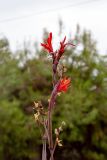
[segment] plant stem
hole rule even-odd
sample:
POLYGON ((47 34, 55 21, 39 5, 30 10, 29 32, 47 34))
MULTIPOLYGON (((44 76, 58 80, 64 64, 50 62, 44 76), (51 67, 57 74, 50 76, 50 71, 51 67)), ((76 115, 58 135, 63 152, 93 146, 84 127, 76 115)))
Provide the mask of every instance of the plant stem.
POLYGON ((58 63, 54 63, 53 61, 53 78, 52 76, 53 82, 53 91, 52 91, 50 100, 48 110, 48 128, 49 142, 50 157, 50 160, 54 160, 53 153, 54 153, 53 150, 54 150, 53 143, 52 128, 52 110, 55 103, 55 101, 57 94, 57 90, 56 90, 58 83, 57 85, 56 78, 56 71, 58 63))
POLYGON ((53 145, 52 132, 52 112, 51 108, 48 112, 48 125, 49 139, 49 148, 50 150, 53 149, 53 145))
POLYGON ((54 86, 54 88, 52 92, 49 104, 48 111, 48 129, 49 139, 49 143, 50 157, 51 159, 49 160, 51 160, 55 159, 53 157, 53 143, 52 130, 52 111, 55 101, 57 93, 56 90, 56 86, 54 86))
POLYGON ((42 156, 42 160, 47 160, 47 156, 46 147, 46 143, 47 139, 46 141, 45 137, 43 137, 43 143, 42 156))

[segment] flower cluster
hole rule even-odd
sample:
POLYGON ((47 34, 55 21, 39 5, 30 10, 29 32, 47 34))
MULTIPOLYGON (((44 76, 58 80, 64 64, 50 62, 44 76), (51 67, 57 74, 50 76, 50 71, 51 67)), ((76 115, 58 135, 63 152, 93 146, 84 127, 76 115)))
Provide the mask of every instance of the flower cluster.
MULTIPOLYGON (((68 45, 75 46, 74 44, 70 43, 66 43, 66 35, 63 40, 63 41, 60 42, 60 46, 58 50, 54 51, 53 49, 52 42, 52 33, 50 33, 48 38, 46 39, 45 43, 41 43, 41 46, 45 47, 43 48, 45 49, 49 52, 48 53, 52 55, 53 61, 53 72, 56 73, 58 64, 60 59, 64 53, 65 51, 66 46, 68 45)), ((68 79, 65 77, 61 79, 58 86, 57 87, 57 92, 62 92, 62 91, 66 92, 70 84, 70 80, 68 77, 68 79)))
POLYGON ((42 46, 47 50, 49 54, 51 54, 53 58, 53 62, 56 62, 56 60, 58 64, 58 62, 65 51, 66 46, 68 45, 75 46, 75 45, 71 43, 67 43, 65 42, 66 40, 66 35, 63 40, 63 41, 60 42, 60 46, 58 50, 54 51, 53 49, 52 42, 52 32, 48 35, 50 36, 46 39, 45 43, 41 43, 41 47, 42 46))

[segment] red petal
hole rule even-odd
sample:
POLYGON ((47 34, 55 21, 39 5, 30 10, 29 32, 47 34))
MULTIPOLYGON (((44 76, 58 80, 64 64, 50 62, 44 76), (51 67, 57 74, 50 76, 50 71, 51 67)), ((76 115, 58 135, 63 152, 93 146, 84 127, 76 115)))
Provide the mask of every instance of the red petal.
POLYGON ((65 76, 65 78, 61 79, 59 84, 58 89, 57 87, 58 92, 62 92, 62 91, 66 92, 70 84, 70 79, 68 77, 68 80, 65 76))
POLYGON ((66 37, 65 35, 63 42, 62 40, 62 43, 65 43, 66 37))

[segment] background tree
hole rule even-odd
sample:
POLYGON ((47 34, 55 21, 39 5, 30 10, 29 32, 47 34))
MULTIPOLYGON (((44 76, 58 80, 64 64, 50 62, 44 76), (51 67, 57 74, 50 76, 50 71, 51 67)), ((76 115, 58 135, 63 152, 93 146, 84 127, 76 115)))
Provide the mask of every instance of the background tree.
MULTIPOLYGON (((81 32, 78 25, 73 41, 75 43, 79 42, 74 49, 68 48, 66 51, 63 61, 66 71, 66 66, 68 69, 67 74, 71 77, 72 81, 71 90, 70 88, 69 93, 64 95, 62 94, 57 101, 58 107, 57 105, 55 109, 54 120, 54 126, 58 126, 63 120, 66 122, 66 127, 62 135, 62 138, 64 142, 64 146, 61 148, 62 152, 61 153, 59 148, 56 152, 57 156, 56 155, 57 159, 68 160, 68 159, 77 160, 107 160, 107 100, 107 56, 103 56, 99 54, 96 48, 96 44, 92 37, 91 33, 88 31, 81 32), (79 50, 78 46, 82 46, 79 50)), ((41 142, 40 137, 40 132, 35 125, 32 112, 33 101, 41 100, 45 107, 47 104, 48 96, 51 90, 51 69, 49 66, 51 59, 47 58, 46 54, 41 50, 36 50, 35 53, 39 56, 32 57, 32 58, 28 56, 31 52, 29 48, 25 45, 25 48, 23 50, 19 50, 13 54, 9 47, 9 42, 6 38, 0 39, 0 159, 7 160, 25 160, 23 159, 33 160, 40 159, 41 142)), ((44 35, 46 36, 47 30, 44 35)))

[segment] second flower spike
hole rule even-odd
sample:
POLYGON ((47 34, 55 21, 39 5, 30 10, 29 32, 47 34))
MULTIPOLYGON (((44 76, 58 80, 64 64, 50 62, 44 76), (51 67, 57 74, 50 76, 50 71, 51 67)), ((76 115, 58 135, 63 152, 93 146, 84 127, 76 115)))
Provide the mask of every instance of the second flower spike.
POLYGON ((66 78, 66 77, 62 79, 61 79, 58 86, 57 87, 57 92, 66 92, 67 91, 69 86, 70 86, 70 82, 71 82, 70 78, 66 78))

